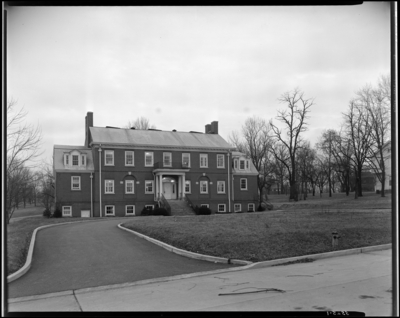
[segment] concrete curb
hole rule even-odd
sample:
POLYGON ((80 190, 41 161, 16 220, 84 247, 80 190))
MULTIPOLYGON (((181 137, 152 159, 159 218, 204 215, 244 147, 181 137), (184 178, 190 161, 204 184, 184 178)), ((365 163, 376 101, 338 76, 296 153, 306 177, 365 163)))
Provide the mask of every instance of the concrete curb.
POLYGON ((23 267, 21 268, 16 272, 12 274, 7 277, 7 283, 9 283, 21 277, 22 276, 30 269, 31 265, 34 247, 35 243, 36 235, 38 231, 48 227, 63 225, 75 223, 79 223, 91 221, 98 221, 96 220, 83 220, 81 221, 69 222, 53 224, 43 226, 36 228, 32 234, 32 236, 29 247, 26 261, 23 267))
POLYGON ((343 250, 336 251, 317 254, 306 255, 274 260, 254 263, 244 267, 241 269, 248 269, 263 268, 277 265, 281 265, 290 262, 296 261, 300 261, 306 259, 310 259, 314 260, 334 257, 350 255, 369 252, 374 251, 389 249, 392 247, 392 243, 388 244, 380 245, 376 246, 372 246, 343 250))
POLYGON ((132 233, 153 243, 171 252, 184 256, 191 258, 208 261, 210 262, 230 264, 243 265, 247 265, 252 264, 252 262, 241 260, 231 259, 220 257, 211 256, 192 252, 181 249, 175 247, 137 232, 126 228, 122 226, 123 222, 117 225, 121 229, 132 233))

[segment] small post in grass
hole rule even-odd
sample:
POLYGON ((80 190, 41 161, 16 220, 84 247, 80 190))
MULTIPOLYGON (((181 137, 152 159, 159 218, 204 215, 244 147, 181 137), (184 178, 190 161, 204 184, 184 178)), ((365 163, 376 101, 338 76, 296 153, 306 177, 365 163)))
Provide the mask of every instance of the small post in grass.
POLYGON ((332 233, 332 246, 334 249, 337 245, 338 247, 338 240, 340 237, 338 234, 337 230, 333 230, 332 233))

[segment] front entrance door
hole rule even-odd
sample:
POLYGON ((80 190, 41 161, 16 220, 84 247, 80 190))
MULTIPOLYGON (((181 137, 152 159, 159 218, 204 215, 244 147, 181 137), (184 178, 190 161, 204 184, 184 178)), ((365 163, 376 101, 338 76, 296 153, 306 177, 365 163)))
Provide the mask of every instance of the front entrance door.
POLYGON ((170 199, 176 199, 176 184, 171 182, 164 182, 163 184, 163 188, 164 196, 167 200, 170 199))

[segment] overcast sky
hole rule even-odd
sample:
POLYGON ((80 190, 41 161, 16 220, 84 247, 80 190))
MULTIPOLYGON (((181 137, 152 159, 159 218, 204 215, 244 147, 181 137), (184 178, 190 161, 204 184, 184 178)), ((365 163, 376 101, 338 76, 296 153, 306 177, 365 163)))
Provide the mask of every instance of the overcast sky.
POLYGON ((85 114, 91 110, 94 114, 94 126, 112 126, 121 127, 141 116, 148 118, 160 130, 197 131, 204 132, 204 126, 214 120, 219 122, 219 134, 227 140, 232 131, 240 130, 246 118, 256 115, 267 120, 277 117, 277 110, 286 108, 277 100, 282 94, 297 87, 304 92, 306 98, 316 98, 308 120, 309 130, 305 135, 313 144, 324 129, 339 128, 342 116, 355 92, 367 83, 376 84, 379 77, 390 73, 390 2, 374 2, 356 6, 262 7, 257 6, 213 7, 8 7, 8 76, 7 80, 8 98, 12 97, 29 112, 27 122, 41 125, 43 137, 44 160, 50 161, 54 145, 84 145, 85 114))

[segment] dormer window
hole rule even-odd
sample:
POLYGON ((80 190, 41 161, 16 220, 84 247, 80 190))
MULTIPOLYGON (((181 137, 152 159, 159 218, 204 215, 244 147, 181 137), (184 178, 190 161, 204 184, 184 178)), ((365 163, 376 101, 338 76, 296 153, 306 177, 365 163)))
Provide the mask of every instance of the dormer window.
POLYGON ((250 161, 248 160, 246 160, 246 170, 249 170, 250 161))
POLYGON ((81 165, 84 166, 85 166, 85 160, 86 162, 85 157, 85 155, 82 155, 81 158, 81 165))
POLYGON ((234 161, 234 168, 237 169, 238 169, 238 161, 236 158, 234 161))
POLYGON ((67 165, 68 167, 69 163, 69 156, 67 153, 65 156, 65 165, 67 165))

